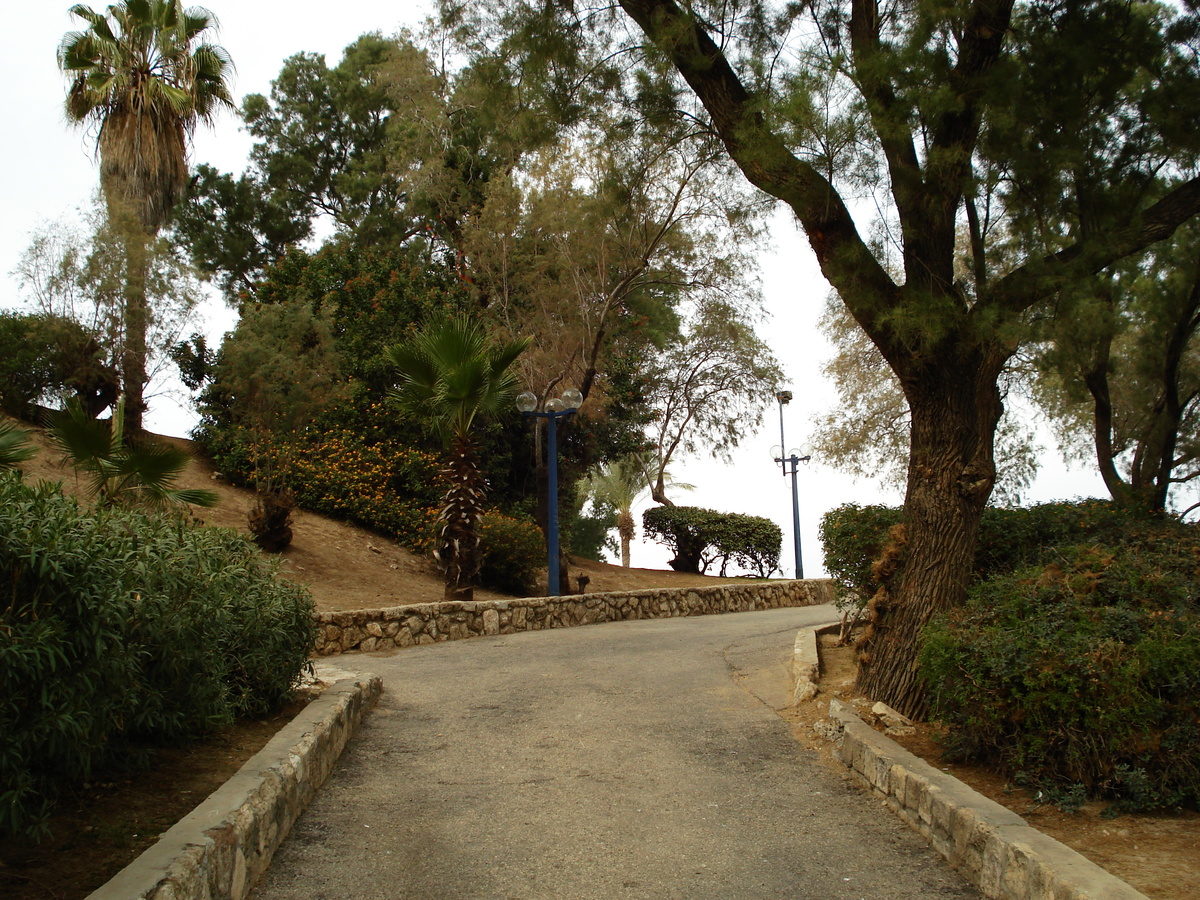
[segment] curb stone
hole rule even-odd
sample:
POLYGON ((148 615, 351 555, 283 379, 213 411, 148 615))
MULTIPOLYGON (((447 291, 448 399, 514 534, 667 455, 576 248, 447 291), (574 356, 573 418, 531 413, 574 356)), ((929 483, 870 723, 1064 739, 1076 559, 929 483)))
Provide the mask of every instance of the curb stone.
POLYGON ((314 666, 317 678, 329 687, 278 733, 231 778, 112 879, 89 895, 88 900, 243 900, 266 869, 274 853, 333 768, 343 748, 382 692, 382 680, 376 675, 354 673, 319 661, 314 666))
MULTIPOLYGON (((854 779, 875 794, 990 900, 1149 900, 1145 895, 1070 848, 1033 827, 1015 813, 968 787, 950 774, 937 769, 866 724, 849 705, 831 699, 829 717, 837 733, 835 755, 849 770, 854 779)), ((817 690, 809 648, 815 655, 817 629, 804 629, 797 638, 793 672, 795 695, 817 690)))

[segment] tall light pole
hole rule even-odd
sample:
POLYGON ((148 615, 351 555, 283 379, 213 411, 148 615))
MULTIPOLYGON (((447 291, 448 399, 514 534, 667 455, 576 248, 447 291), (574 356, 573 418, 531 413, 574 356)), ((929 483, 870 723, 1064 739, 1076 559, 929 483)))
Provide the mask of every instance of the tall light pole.
POLYGON ((548 571, 548 596, 559 596, 559 551, 556 422, 575 413, 583 401, 582 393, 574 388, 564 391, 561 398, 552 398, 546 401, 543 412, 537 412, 537 397, 530 391, 523 392, 516 397, 516 407, 526 418, 543 418, 547 420, 548 504, 547 521, 548 571))
POLYGON ((781 443, 772 449, 773 462, 780 463, 784 477, 791 476, 795 565, 797 579, 804 579, 802 560, 797 476, 799 462, 808 462, 811 458, 811 453, 807 446, 791 450, 784 456, 784 434, 783 407, 793 399, 792 391, 780 390, 776 395, 780 410, 780 423, 781 443))

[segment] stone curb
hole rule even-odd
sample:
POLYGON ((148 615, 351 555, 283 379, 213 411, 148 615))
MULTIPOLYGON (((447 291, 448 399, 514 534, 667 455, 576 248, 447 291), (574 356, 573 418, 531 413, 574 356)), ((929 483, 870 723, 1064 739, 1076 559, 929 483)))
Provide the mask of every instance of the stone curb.
POLYGON ((819 693, 820 672, 819 667, 818 635, 837 632, 842 626, 838 623, 799 630, 794 644, 791 671, 793 681, 792 706, 811 700, 819 693))
MULTIPOLYGON (((950 774, 938 770, 865 723, 849 705, 831 699, 829 716, 840 733, 836 740, 836 755, 856 780, 875 794, 990 900, 1148 900, 1145 895, 1070 848, 1033 827, 1015 813, 968 787, 950 774)), ((817 636, 824 628, 807 629, 798 633, 793 661, 794 693, 815 696, 819 679, 817 664, 817 636)))
POLYGON ((317 678, 333 683, 275 736, 230 779, 111 880, 89 895, 88 900, 241 900, 248 895, 293 824, 331 772, 345 744, 383 691, 379 676, 353 673, 317 662, 317 678))

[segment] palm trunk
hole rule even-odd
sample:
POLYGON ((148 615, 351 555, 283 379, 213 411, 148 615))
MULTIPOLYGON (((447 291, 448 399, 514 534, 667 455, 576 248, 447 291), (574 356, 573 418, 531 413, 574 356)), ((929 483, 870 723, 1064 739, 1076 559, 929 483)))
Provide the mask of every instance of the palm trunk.
POLYGON ((626 509, 619 511, 617 519, 617 526, 621 548, 622 567, 630 568, 630 545, 635 533, 635 524, 631 510, 626 509))
POLYGON ((146 383, 147 337, 149 314, 147 295, 147 237, 138 227, 130 226, 123 229, 126 254, 126 273, 123 316, 124 341, 121 359, 121 373, 125 405, 125 432, 134 436, 143 430, 143 415, 146 408, 144 393, 146 383))
POLYGON ((442 567, 445 577, 445 600, 469 601, 473 599, 473 588, 480 566, 479 529, 486 484, 476 462, 478 449, 471 437, 458 437, 452 443, 450 464, 443 470, 450 483, 440 516, 441 526, 434 555, 442 567))

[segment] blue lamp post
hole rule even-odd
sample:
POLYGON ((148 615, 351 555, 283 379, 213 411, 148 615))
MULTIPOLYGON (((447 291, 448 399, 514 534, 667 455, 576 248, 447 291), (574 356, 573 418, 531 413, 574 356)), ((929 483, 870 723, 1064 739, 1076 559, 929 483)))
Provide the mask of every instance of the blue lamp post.
POLYGON ((791 475, 794 547, 796 575, 797 579, 804 579, 802 562, 797 475, 798 465, 802 462, 810 462, 811 452, 807 446, 790 450, 785 457, 784 452, 783 407, 793 398, 792 391, 779 391, 776 396, 779 403, 780 417, 781 444, 772 448, 772 454, 775 463, 781 464, 784 477, 791 475))
POLYGON ((581 392, 573 388, 564 391, 561 399, 553 398, 546 401, 544 411, 537 412, 537 397, 531 392, 523 392, 516 397, 516 406, 523 416, 531 418, 543 418, 547 420, 548 506, 547 517, 548 573, 548 596, 559 596, 559 551, 556 422, 575 413, 584 400, 581 392))

